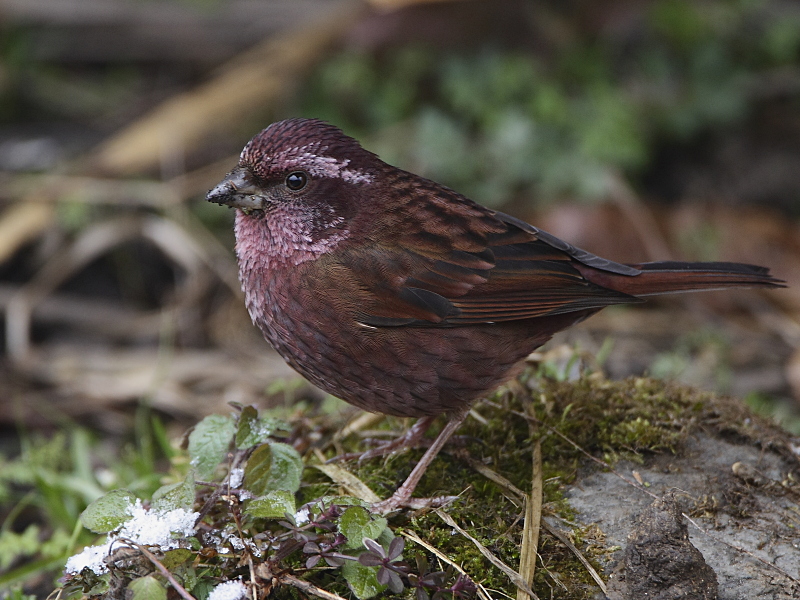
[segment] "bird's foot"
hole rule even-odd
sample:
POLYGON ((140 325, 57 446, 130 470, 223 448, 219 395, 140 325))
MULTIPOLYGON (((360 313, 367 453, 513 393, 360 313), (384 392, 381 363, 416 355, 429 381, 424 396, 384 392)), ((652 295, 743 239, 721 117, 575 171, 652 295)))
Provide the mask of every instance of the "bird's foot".
POLYGON ((410 428, 403 434, 388 442, 382 443, 376 447, 366 451, 342 454, 332 458, 327 461, 329 463, 333 462, 353 460, 357 459, 360 462, 381 456, 385 456, 398 451, 427 445, 424 439, 424 434, 430 426, 435 417, 422 417, 410 428))
POLYGON ((466 412, 451 417, 434 442, 428 449, 403 483, 390 498, 376 503, 372 505, 371 511, 377 513, 388 513, 404 506, 415 508, 436 507, 451 502, 454 498, 450 496, 443 496, 431 498, 415 498, 411 497, 421 478, 428 466, 466 417, 466 412))

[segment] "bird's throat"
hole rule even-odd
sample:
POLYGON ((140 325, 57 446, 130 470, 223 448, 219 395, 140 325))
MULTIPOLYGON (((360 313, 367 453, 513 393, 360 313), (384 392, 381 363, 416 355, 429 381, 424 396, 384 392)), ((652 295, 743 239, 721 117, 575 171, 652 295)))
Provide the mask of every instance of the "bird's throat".
POLYGON ((269 270, 280 265, 296 266, 333 250, 338 244, 349 236, 349 232, 343 225, 344 219, 331 214, 320 214, 312 209, 299 210, 294 208, 280 206, 268 212, 258 211, 249 214, 237 209, 235 224, 236 251, 240 264, 247 263, 252 268, 269 270))

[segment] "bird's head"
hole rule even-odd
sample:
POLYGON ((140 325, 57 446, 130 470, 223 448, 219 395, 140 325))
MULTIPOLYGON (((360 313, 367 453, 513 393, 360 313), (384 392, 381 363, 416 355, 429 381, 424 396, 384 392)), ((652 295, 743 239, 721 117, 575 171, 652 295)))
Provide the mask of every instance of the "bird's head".
POLYGON ((348 206, 361 189, 372 184, 383 164, 378 157, 362 148, 358 142, 330 124, 314 119, 291 119, 272 124, 254 137, 243 149, 238 164, 207 196, 208 201, 237 208, 248 214, 258 210, 267 213, 281 207, 329 207, 336 212, 348 211, 348 206))

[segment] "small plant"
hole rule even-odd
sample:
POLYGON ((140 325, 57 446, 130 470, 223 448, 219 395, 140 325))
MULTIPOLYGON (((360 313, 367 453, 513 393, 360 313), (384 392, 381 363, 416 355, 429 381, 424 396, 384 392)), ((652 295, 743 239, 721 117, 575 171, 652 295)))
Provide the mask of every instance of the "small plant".
POLYGON ((168 587, 184 598, 262 598, 282 587, 291 587, 313 595, 328 594, 321 589, 336 589, 345 584, 358 599, 366 599, 385 591, 398 594, 408 587, 414 588, 418 599, 471 596, 476 586, 467 578, 447 571, 430 572, 426 558, 418 555, 413 568, 403 560, 404 540, 394 534, 385 518, 371 513, 363 500, 344 496, 325 496, 296 507, 296 494, 300 491, 303 460, 287 438, 276 435, 291 429, 285 422, 259 415, 254 407, 242 407, 232 416, 211 415, 198 424, 188 438, 189 467, 183 479, 159 488, 147 502, 127 490, 115 490, 97 499, 81 514, 81 522, 94 532, 108 534, 104 543, 87 548, 67 561, 64 578, 66 597, 113 597, 127 589, 135 600, 166 598, 168 587))

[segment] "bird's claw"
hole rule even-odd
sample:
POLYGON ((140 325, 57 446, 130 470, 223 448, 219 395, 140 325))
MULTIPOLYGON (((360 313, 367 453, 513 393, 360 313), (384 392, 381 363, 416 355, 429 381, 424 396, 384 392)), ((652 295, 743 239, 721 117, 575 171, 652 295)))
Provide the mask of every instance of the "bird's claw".
POLYGON ((377 446, 363 452, 347 453, 329 459, 326 463, 353 460, 357 459, 359 463, 374 458, 388 455, 402 450, 420 447, 426 447, 431 444, 424 439, 424 435, 433 420, 431 417, 422 417, 414 425, 401 435, 388 442, 384 442, 377 446))

